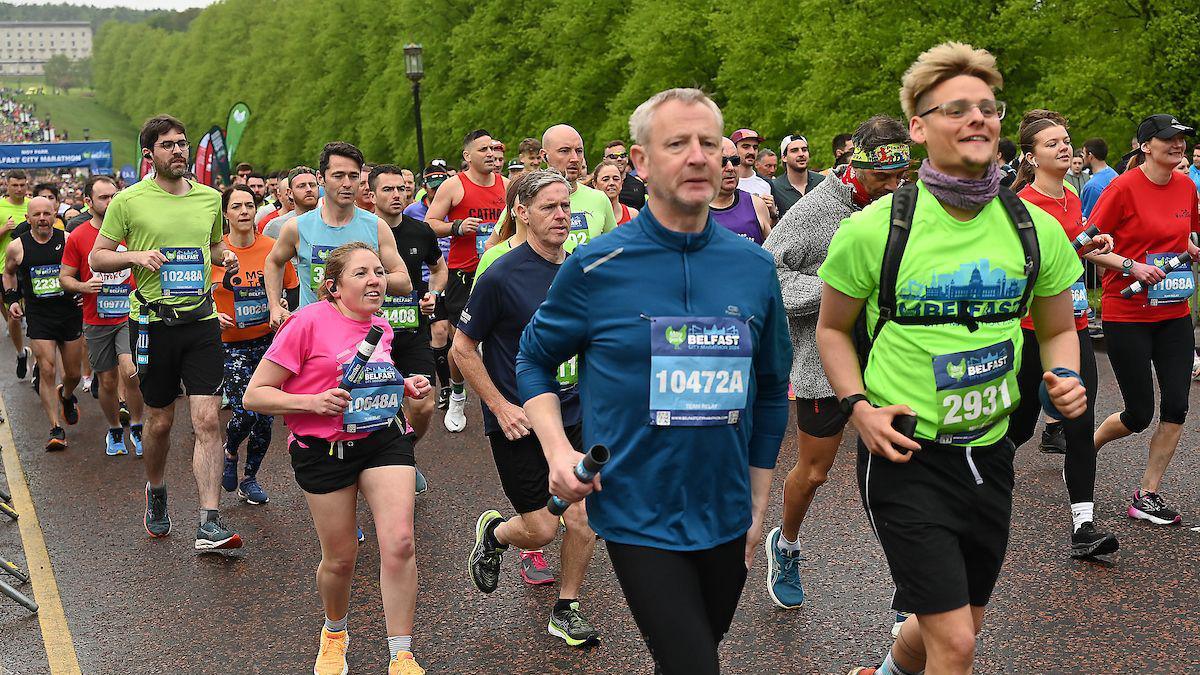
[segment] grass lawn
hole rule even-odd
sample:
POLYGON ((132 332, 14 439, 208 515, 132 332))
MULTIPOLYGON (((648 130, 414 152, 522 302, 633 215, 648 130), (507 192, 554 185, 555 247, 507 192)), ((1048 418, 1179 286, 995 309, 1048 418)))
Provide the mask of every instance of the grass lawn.
MULTIPOLYGON (((118 171, 123 164, 134 164, 137 130, 122 116, 97 103, 91 90, 83 89, 72 89, 69 94, 50 94, 50 89, 46 88, 46 95, 20 95, 16 97, 20 102, 36 104, 38 117, 43 118, 48 114, 57 130, 68 130, 70 142, 84 140, 83 128, 89 128, 89 138, 93 140, 108 140, 112 142, 114 157, 114 171, 118 171)), ((24 77, 19 81, 23 89, 39 86, 44 86, 40 78, 24 77)), ((0 86, 15 88, 18 84, 16 78, 0 78, 0 86)))

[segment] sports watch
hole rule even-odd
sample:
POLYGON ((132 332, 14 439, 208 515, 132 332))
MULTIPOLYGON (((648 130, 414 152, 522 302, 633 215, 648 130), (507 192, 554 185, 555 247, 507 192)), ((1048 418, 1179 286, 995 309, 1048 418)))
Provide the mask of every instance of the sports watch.
POLYGON ((1132 272, 1134 261, 1130 258, 1125 258, 1122 263, 1121 268, 1121 272, 1123 277, 1129 277, 1132 272))
POLYGON ((839 406, 840 410, 845 417, 851 417, 854 406, 861 401, 869 401, 867 397, 864 394, 861 393, 848 396, 839 401, 839 406))

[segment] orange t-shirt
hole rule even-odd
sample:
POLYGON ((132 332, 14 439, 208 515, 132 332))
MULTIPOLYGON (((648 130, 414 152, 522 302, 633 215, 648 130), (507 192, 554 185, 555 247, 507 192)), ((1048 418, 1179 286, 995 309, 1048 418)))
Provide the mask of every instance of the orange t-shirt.
MULTIPOLYGON (((227 343, 244 341, 259 338, 271 332, 269 321, 269 306, 264 285, 263 271, 266 258, 274 245, 275 239, 258 233, 250 247, 241 248, 232 245, 227 234, 223 239, 226 247, 237 255, 239 263, 239 272, 226 280, 224 268, 216 265, 212 266, 213 290, 217 311, 234 319, 235 327, 222 330, 222 340, 227 343)), ((298 287, 298 277, 292 263, 285 264, 283 286, 289 289, 298 287)))

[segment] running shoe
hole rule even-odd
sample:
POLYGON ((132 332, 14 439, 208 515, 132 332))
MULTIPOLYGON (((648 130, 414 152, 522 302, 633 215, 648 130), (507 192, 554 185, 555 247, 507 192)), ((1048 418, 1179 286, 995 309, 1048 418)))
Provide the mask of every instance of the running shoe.
POLYGON ((360 544, 366 541, 365 534, 361 527, 357 527, 357 539, 360 544))
POLYGON ((1181 523, 1181 515, 1167 506, 1165 502, 1156 492, 1143 492, 1139 489, 1134 492, 1131 504, 1128 509, 1128 517, 1146 520, 1156 525, 1176 525, 1181 523))
POLYGON ((130 426, 130 437, 133 442, 136 457, 142 457, 144 452, 141 435, 141 427, 139 424, 138 427, 130 426))
POLYGON ((1067 446, 1063 425, 1061 422, 1052 424, 1048 423, 1044 426, 1039 446, 1039 450, 1043 453, 1048 454, 1066 454, 1067 446))
POLYGON ((50 431, 48 440, 45 447, 45 451, 59 451, 64 450, 67 446, 65 431, 61 426, 54 426, 50 431))
POLYGON ((501 567, 502 553, 509 547, 505 545, 495 546, 490 542, 494 539, 487 535, 505 520, 496 510, 489 510, 482 513, 477 520, 475 535, 475 542, 468 560, 469 571, 473 582, 481 592, 490 593, 496 590, 501 567))
POLYGON ((528 585, 541 585, 553 583, 555 578, 545 561, 542 550, 534 550, 530 551, 521 551, 519 563, 521 577, 528 585))
POLYGON ((442 386, 438 392, 436 402, 436 407, 442 410, 446 410, 448 406, 451 393, 451 387, 447 386, 442 386))
POLYGON ((224 525, 218 516, 207 521, 198 527, 195 542, 195 550, 200 551, 224 550, 241 548, 243 543, 239 535, 230 528, 224 525))
POLYGON ((153 538, 165 537, 170 534, 172 523, 167 511, 167 491, 165 486, 159 491, 152 490, 147 483, 146 490, 146 511, 144 517, 144 525, 147 532, 153 538))
POLYGON ((237 489, 238 485, 237 468, 237 460, 236 456, 231 458, 227 453, 224 456, 224 464, 222 478, 222 487, 227 492, 232 492, 237 489))
POLYGON ((427 671, 419 665, 411 652, 401 651, 390 661, 389 666, 388 675, 424 675, 427 671))
POLYGON ((32 389, 36 392, 39 391, 40 383, 40 369, 38 365, 35 361, 32 371, 31 384, 32 389))
POLYGON ((395 656, 388 665, 388 675, 425 675, 425 671, 413 656, 413 652, 407 651, 402 651, 395 656))
POLYGON ((321 635, 319 650, 313 671, 314 675, 347 675, 349 671, 346 659, 346 653, 350 640, 347 631, 331 632, 323 627, 321 635))
POLYGON ((1119 548, 1119 544, 1115 535, 1097 530, 1093 522, 1084 522, 1071 536, 1071 557, 1076 559, 1096 556, 1116 552, 1119 548))
POLYGON ((247 477, 240 482, 237 489, 237 495, 251 505, 261 505, 269 502, 269 498, 264 489, 260 486, 255 477, 247 477))
POLYGON ((448 409, 444 418, 444 424, 447 430, 455 433, 463 431, 466 425, 465 408, 466 396, 465 392, 461 394, 450 394, 448 409))
POLYGON ((126 401, 122 400, 119 403, 119 420, 122 426, 129 426, 131 422, 131 416, 126 401))
POLYGON ((128 453, 123 437, 123 428, 118 428, 109 430, 105 437, 106 449, 106 455, 113 456, 124 455, 128 453))
POLYGON ((795 609, 801 607, 804 601, 804 593, 799 572, 800 552, 782 550, 778 545, 781 534, 781 528, 777 527, 770 531, 764 543, 767 562, 766 585, 769 597, 776 606, 785 609, 795 609))
POLYGON ((16 359, 16 375, 17 379, 23 381, 28 374, 28 361, 32 353, 29 347, 24 347, 16 359))
POLYGON ((569 645, 573 647, 578 647, 597 642, 599 638, 599 634, 581 613, 579 602, 570 602, 569 608, 562 610, 552 610, 548 624, 548 633, 562 639, 569 645))
MULTIPOLYGON (((92 387, 93 381, 93 377, 85 376, 81 376, 79 383, 79 387, 84 391, 90 392, 92 387)), ((94 398, 98 398, 98 393, 93 395, 94 398)))
POLYGON ((425 477, 418 467, 415 474, 415 495, 419 496, 428 491, 428 483, 425 477))
POLYGON ((72 394, 69 399, 63 397, 63 387, 60 383, 57 388, 58 397, 61 403, 65 420, 68 425, 74 425, 78 423, 79 417, 77 405, 78 401, 76 396, 72 394))
POLYGON ((901 612, 897 611, 895 614, 893 626, 891 630, 891 634, 894 639, 898 637, 904 623, 911 614, 906 612, 901 612))

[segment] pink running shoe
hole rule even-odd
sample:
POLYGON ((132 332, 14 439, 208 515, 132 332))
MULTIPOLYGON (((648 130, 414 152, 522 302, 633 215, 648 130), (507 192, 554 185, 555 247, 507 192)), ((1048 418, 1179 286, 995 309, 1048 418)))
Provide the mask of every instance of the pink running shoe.
POLYGON ((555 578, 545 561, 542 550, 533 550, 520 552, 520 575, 528 585, 543 585, 553 583, 555 578))

